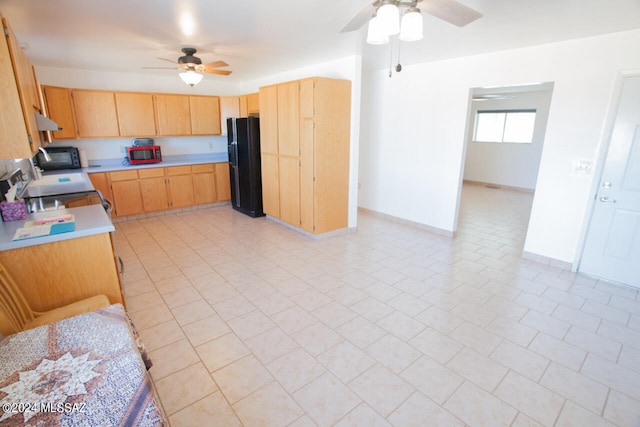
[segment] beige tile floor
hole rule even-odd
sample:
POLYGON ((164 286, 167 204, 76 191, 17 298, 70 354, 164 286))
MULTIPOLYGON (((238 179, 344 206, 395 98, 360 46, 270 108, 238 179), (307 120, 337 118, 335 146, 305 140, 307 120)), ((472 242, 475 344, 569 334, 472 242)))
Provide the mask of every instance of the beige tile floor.
POLYGON ((574 274, 560 266, 530 261, 520 257, 532 194, 465 185, 459 229, 456 238, 445 237, 365 213, 360 213, 357 232, 320 240, 311 239, 267 219, 251 219, 224 206, 116 223, 118 249, 125 263, 126 303, 155 364, 150 371, 172 426, 459 426, 636 426, 640 425, 640 298, 637 291, 574 274))

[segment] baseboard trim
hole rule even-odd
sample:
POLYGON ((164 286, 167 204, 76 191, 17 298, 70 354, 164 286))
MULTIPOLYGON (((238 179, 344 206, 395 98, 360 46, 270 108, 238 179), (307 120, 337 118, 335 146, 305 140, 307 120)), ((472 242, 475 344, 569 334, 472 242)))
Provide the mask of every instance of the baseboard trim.
POLYGON ((318 234, 314 234, 300 228, 292 225, 277 218, 267 215, 266 216, 267 219, 292 230, 296 232, 311 238, 318 240, 346 234, 357 231, 357 228, 344 228, 331 231, 324 233, 318 234))
POLYGON ((433 233, 439 235, 447 237, 455 237, 455 232, 450 231, 427 225, 413 221, 394 216, 369 209, 368 208, 358 207, 358 211, 368 215, 374 216, 379 218, 384 219, 397 223, 433 233))
POLYGON ((569 271, 574 271, 572 263, 552 258, 529 252, 522 250, 522 257, 525 259, 548 265, 554 267, 560 268, 569 271))
POLYGON ((536 189, 532 189, 512 186, 497 184, 485 182, 468 180, 463 180, 463 184, 468 185, 472 185, 481 186, 494 189, 499 189, 515 191, 523 192, 528 193, 534 193, 536 189))
POLYGON ((230 205, 230 201, 222 201, 213 203, 203 204, 182 208, 170 209, 145 213, 122 216, 112 218, 113 223, 149 218, 185 212, 200 210, 215 207, 225 206, 230 205))

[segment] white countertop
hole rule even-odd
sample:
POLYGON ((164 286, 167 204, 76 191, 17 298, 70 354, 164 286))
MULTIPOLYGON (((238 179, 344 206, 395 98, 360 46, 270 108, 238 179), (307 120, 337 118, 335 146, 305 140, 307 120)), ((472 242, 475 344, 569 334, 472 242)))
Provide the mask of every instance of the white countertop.
POLYGON ((110 218, 101 205, 91 205, 87 206, 28 214, 25 220, 0 222, 0 251, 8 250, 66 240, 98 234, 106 233, 115 231, 115 227, 112 223, 110 218), (44 218, 60 216, 66 214, 73 214, 75 217, 75 231, 15 241, 11 241, 17 229, 23 227, 26 221, 44 218))
POLYGON ((78 169, 84 172, 89 173, 108 172, 131 169, 152 168, 189 165, 196 164, 217 163, 228 162, 228 153, 223 152, 219 153, 213 153, 163 156, 163 161, 158 163, 142 164, 131 164, 123 163, 123 158, 90 160, 88 168, 78 169))

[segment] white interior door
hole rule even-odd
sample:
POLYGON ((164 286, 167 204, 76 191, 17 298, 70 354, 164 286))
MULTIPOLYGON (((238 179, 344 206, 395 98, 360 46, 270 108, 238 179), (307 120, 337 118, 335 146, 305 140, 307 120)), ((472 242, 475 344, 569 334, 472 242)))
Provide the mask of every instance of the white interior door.
POLYGON ((624 78, 622 92, 601 179, 580 265, 579 270, 591 275, 640 288, 640 75, 624 78))

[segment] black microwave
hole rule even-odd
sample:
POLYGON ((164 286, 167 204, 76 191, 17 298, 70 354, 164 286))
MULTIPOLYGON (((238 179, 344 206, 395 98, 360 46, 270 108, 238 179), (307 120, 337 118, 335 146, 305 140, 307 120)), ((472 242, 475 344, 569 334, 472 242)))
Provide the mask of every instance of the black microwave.
POLYGON ((45 158, 45 154, 40 151, 33 157, 34 165, 45 171, 53 170, 72 169, 76 169, 81 168, 79 153, 79 149, 75 147, 47 147, 45 149, 51 159, 48 162, 45 158))

